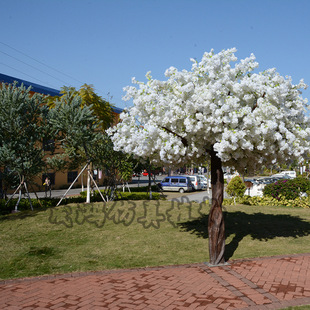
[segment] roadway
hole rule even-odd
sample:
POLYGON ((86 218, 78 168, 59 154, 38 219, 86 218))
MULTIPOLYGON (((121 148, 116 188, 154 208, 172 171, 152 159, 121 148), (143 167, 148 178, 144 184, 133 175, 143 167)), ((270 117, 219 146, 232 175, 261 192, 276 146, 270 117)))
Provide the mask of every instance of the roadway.
MULTIPOLYGON (((175 200, 181 202, 181 201, 188 202, 196 202, 200 203, 204 201, 204 200, 208 200, 211 195, 211 190, 203 190, 201 191, 196 191, 182 194, 178 192, 163 192, 167 200, 175 200)), ((134 177, 131 182, 127 184, 129 188, 131 187, 144 186, 148 186, 148 176, 141 176, 140 178, 134 177)), ((56 198, 61 198, 66 193, 67 189, 51 189, 51 197, 56 198)), ((73 188, 67 193, 66 197, 75 196, 80 194, 83 188, 73 188)), ((36 193, 39 198, 44 198, 46 195, 45 191, 41 191, 36 193)), ((157 184, 166 176, 156 176, 155 181, 157 184)), ((31 192, 30 195, 31 198, 36 198, 36 194, 31 192)), ((123 186, 118 184, 118 189, 122 191, 123 186)), ((100 186, 99 189, 104 189, 105 187, 100 186)), ((86 187, 84 187, 84 191, 86 191, 86 187)), ((19 196, 16 193, 15 197, 19 196)), ((48 193, 47 193, 49 198, 49 191, 48 193)))

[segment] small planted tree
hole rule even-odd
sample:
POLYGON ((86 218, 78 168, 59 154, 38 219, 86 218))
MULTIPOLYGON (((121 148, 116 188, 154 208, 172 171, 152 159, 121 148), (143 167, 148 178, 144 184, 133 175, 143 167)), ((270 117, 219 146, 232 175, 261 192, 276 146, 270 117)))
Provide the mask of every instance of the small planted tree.
POLYGON ((134 106, 121 115, 122 122, 109 131, 116 149, 148 159, 153 163, 168 166, 179 166, 189 163, 203 163, 208 155, 211 161, 212 205, 208 222, 210 265, 217 265, 224 262, 225 236, 222 209, 224 182, 222 166, 231 166, 240 171, 246 168, 252 170, 263 165, 286 162, 288 158, 301 160, 306 154, 310 145, 310 135, 309 120, 305 115, 308 101, 302 98, 300 90, 306 87, 303 81, 296 85, 292 84, 291 78, 282 76, 272 68, 259 73, 254 72, 258 65, 253 54, 232 66, 237 60, 235 55, 236 49, 228 49, 216 54, 212 51, 204 54, 200 62, 193 59, 191 71, 184 70, 180 71, 171 66, 165 73, 167 80, 161 81, 152 78, 149 72, 146 76, 148 81, 144 83, 133 80, 134 86, 127 87, 125 99, 133 98, 134 106))
POLYGON ((105 133, 98 133, 96 143, 96 147, 90 150, 91 156, 93 160, 94 165, 105 171, 106 173, 105 177, 106 183, 105 193, 107 194, 107 200, 110 200, 117 196, 117 183, 125 183, 129 181, 132 176, 134 163, 130 155, 113 149, 113 144, 109 136, 105 133))
POLYGON ((15 184, 7 184, 17 186, 21 197, 21 189, 23 188, 27 191, 26 183, 32 181, 33 177, 42 171, 44 167, 42 141, 45 136, 48 129, 47 119, 48 109, 43 103, 44 99, 42 95, 36 94, 32 95, 30 92, 31 88, 25 88, 22 84, 19 88, 16 84, 3 84, 0 85, 0 166, 2 170, 3 178, 8 182, 15 179, 15 184), (16 184, 16 176, 18 180, 16 184))
MULTIPOLYGON (((129 162, 126 166, 126 160, 129 156, 120 152, 114 152, 111 140, 103 130, 112 124, 113 120, 112 106, 95 93, 92 87, 84 84, 78 92, 75 88, 62 87, 62 91, 63 95, 50 101, 50 121, 56 138, 60 143, 63 150, 64 154, 53 156, 48 160, 48 164, 55 169, 60 170, 65 168, 70 169, 74 169, 85 166, 88 162, 88 179, 87 202, 90 202, 90 164, 97 168, 108 172, 109 176, 109 187, 115 189, 116 179, 119 175, 123 175, 124 179, 128 180, 128 174, 132 175, 132 169, 129 162)), ((113 192, 109 189, 109 193, 113 192)))
POLYGON ((228 184, 226 188, 226 190, 227 194, 235 198, 236 197, 243 197, 246 189, 246 185, 245 184, 242 180, 240 176, 234 176, 228 184))
MULTIPOLYGON (((89 165, 93 160, 94 149, 96 149, 96 142, 100 133, 100 123, 97 117, 94 115, 89 106, 82 106, 82 98, 78 95, 69 91, 63 96, 55 100, 54 104, 49 113, 49 119, 55 139, 59 141, 64 152, 64 157, 60 157, 49 161, 50 165, 55 165, 59 169, 61 169, 61 164, 69 164, 70 169, 79 167, 82 165, 89 165)), ((87 202, 89 202, 89 185, 88 187, 87 202)))

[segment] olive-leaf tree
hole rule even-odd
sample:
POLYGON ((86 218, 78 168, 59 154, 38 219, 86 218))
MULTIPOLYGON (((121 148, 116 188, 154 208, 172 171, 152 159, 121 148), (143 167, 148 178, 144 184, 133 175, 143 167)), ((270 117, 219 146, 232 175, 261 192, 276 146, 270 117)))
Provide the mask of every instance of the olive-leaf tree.
MULTIPOLYGON (((16 83, 10 84, 1 83, 0 88, 0 165, 4 179, 7 180, 14 175, 17 176, 18 183, 13 186, 19 186, 20 190, 23 186, 27 191, 26 182, 30 183, 36 175, 42 171, 44 167, 42 143, 47 131, 47 121, 48 109, 44 104, 44 99, 42 95, 30 93, 31 87, 26 88, 22 85, 18 87, 16 83)), ((6 184, 10 187, 14 184, 6 184)))
MULTIPOLYGON (((73 168, 77 168, 83 165, 90 164, 93 160, 92 154, 94 149, 96 148, 96 142, 100 133, 100 123, 97 117, 93 113, 90 106, 82 105, 82 98, 73 92, 70 91, 61 97, 56 99, 49 113, 49 121, 55 138, 60 144, 66 158, 63 157, 55 158, 54 163, 51 159, 48 164, 56 164, 56 166, 63 164, 69 163, 69 167, 73 168)), ((89 185, 88 187, 87 202, 89 202, 89 185)))
POLYGON ((139 82, 133 79, 134 86, 125 87, 127 93, 124 99, 133 99, 133 106, 121 114, 121 122, 109 131, 115 149, 150 159, 152 163, 161 163, 172 166, 183 165, 188 162, 199 163, 209 156, 211 161, 212 205, 210 211, 208 224, 210 264, 215 265, 224 263, 225 235, 222 208, 224 182, 222 166, 232 166, 239 170, 254 168, 269 163, 282 163, 290 159, 301 160, 309 149, 309 140, 310 136, 309 119, 304 115, 307 108, 307 100, 302 98, 300 90, 307 87, 302 80, 295 86, 290 77, 282 77, 274 68, 259 72, 254 71, 258 66, 253 54, 231 66, 237 60, 235 47, 215 54, 213 50, 204 54, 200 62, 193 59, 191 71, 184 70, 180 71, 171 66, 165 73, 167 78, 164 82, 154 79, 147 73, 147 83, 139 82))

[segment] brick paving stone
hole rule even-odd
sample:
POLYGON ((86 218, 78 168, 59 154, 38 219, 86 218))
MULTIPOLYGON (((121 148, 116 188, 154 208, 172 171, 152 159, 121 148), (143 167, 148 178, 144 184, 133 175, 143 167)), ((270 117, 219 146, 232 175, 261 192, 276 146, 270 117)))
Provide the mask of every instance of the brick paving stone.
POLYGON ((204 263, 198 264, 126 270, 119 270, 69 274, 65 275, 54 275, 34 278, 0 281, 0 309, 13 310, 28 309, 45 310, 58 309, 76 310, 91 309, 127 310, 134 309, 160 310, 203 309, 249 309, 254 310, 275 309, 304 304, 310 304, 310 253, 296 255, 271 257, 231 261, 229 266, 208 268, 204 263))

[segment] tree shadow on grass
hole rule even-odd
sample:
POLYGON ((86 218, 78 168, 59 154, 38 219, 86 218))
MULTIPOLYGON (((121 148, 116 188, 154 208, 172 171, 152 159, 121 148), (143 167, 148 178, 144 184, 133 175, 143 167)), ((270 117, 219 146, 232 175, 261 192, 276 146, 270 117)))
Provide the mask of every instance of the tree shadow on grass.
POLYGON ((32 211, 32 210, 23 211, 15 213, 12 213, 0 215, 0 224, 1 222, 10 221, 20 220, 24 219, 37 216, 42 211, 46 211, 46 208, 37 208, 37 209, 32 211))
MULTIPOLYGON (((235 251, 244 237, 249 236, 256 240, 265 241, 279 237, 292 237, 294 238, 306 236, 310 235, 310 222, 307 221, 297 216, 293 216, 285 214, 281 214, 277 215, 273 214, 267 214, 261 213, 249 214, 239 211, 234 212, 224 212, 225 224, 225 235, 227 239, 230 235, 234 235, 232 240, 225 248, 225 261, 232 257, 235 251)), ((190 232, 202 238, 208 238, 208 215, 204 215, 196 220, 180 223, 179 225, 183 231, 190 232)))

